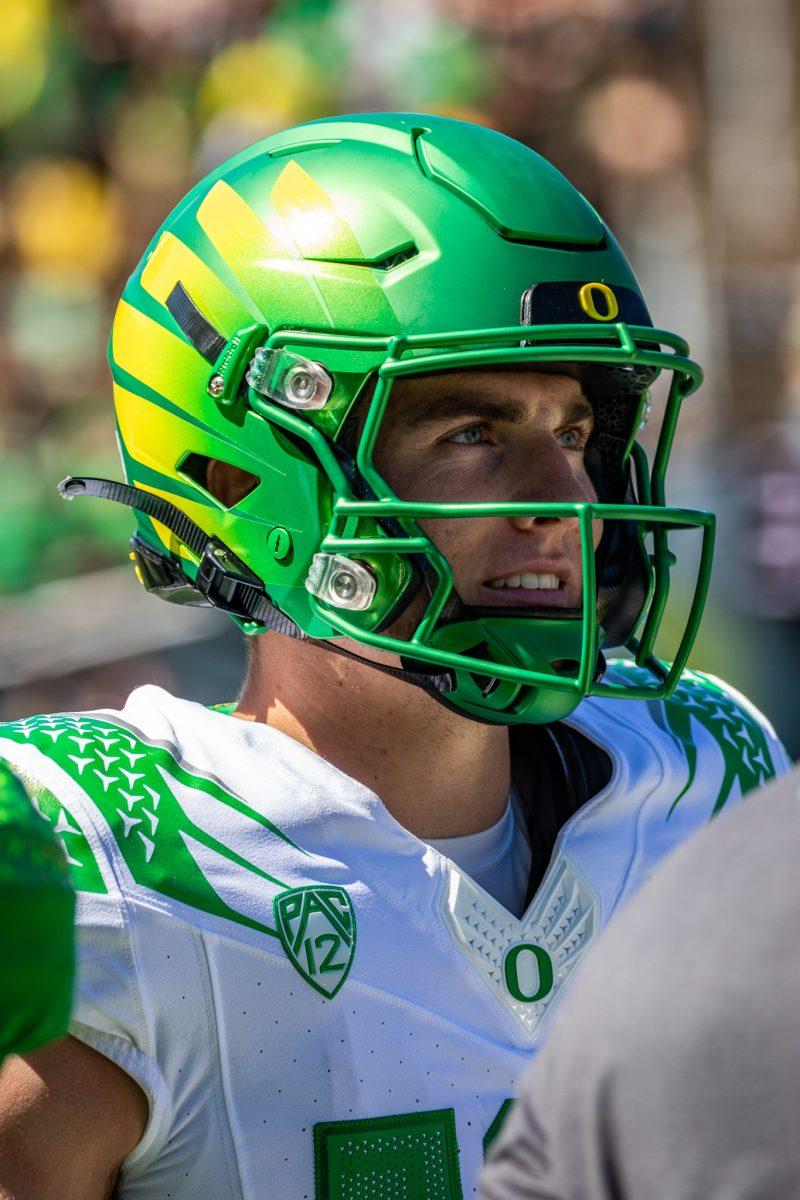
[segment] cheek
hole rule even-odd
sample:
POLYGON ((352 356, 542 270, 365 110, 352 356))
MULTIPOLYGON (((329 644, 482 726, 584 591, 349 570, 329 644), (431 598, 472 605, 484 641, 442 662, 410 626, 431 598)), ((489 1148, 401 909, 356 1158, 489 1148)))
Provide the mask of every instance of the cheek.
POLYGON ((439 461, 422 462, 411 464, 399 463, 380 472, 399 499, 424 503, 431 502, 465 502, 481 498, 474 481, 465 471, 439 461))
POLYGON ((582 462, 576 472, 576 477, 585 495, 586 499, 593 502, 598 500, 597 492, 583 462, 582 462))
POLYGON ((419 521, 420 526, 446 560, 452 571, 455 589, 466 603, 480 603, 474 590, 476 583, 480 581, 483 564, 490 562, 495 555, 498 542, 502 542, 507 535, 502 522, 496 519, 476 518, 419 521))
MULTIPOLYGON (((426 461, 423 453, 408 457, 384 452, 382 456, 375 455, 376 466, 388 485, 401 500, 423 503, 471 501, 477 499, 474 486, 465 477, 465 472, 441 461, 426 461)), ((457 580, 462 579, 464 570, 478 556, 487 521, 461 519, 419 519, 417 523, 450 565, 457 580)))
POLYGON ((440 447, 433 447, 428 441, 394 438, 389 431, 385 440, 379 443, 374 455, 374 463, 379 473, 399 499, 420 502, 466 502, 489 498, 497 498, 497 464, 483 456, 448 453, 440 447))
MULTIPOLYGON (((453 573, 456 590, 468 603, 470 590, 466 582, 468 569, 476 560, 480 550, 478 543, 480 521, 446 520, 418 520, 420 527, 446 559, 453 573)), ((407 610, 387 632, 391 635, 406 640, 410 639, 420 620, 423 616, 430 600, 427 592, 424 588, 415 598, 407 610)))
POLYGON ((485 523, 480 520, 463 519, 421 520, 417 523, 455 570, 463 562, 469 561, 474 555, 480 542, 480 525, 485 523))
MULTIPOLYGON (((582 464, 579 478, 587 499, 591 502, 595 502, 599 499, 596 490, 584 466, 582 464)), ((602 538, 604 526, 603 520, 592 520, 592 536, 593 546, 596 551, 602 538)))

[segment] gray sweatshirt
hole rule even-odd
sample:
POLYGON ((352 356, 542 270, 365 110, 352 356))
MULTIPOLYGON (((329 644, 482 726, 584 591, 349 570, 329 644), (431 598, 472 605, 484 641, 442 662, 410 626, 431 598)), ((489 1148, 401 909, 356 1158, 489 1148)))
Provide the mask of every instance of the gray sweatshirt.
POLYGON ((677 850, 608 928, 581 968, 488 1159, 479 1200, 796 1200, 800 1193, 800 774, 796 769, 720 817, 677 850))

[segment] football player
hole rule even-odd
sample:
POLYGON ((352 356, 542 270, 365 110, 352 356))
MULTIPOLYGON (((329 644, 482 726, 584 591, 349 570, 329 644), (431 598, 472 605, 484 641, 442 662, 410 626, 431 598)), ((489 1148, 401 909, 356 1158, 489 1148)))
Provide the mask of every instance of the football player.
POLYGON ((680 406, 702 379, 681 337, 654 327, 631 269, 604 222, 558 171, 526 147, 484 128, 437 117, 385 114, 311 122, 250 147, 197 184, 159 230, 122 295, 110 343, 124 483, 71 475, 61 492, 127 504, 137 516, 131 558, 146 590, 178 604, 210 604, 228 613, 249 638, 249 669, 238 702, 209 709, 146 685, 122 709, 32 717, 0 729, 0 755, 24 766, 31 796, 54 796, 79 895, 79 977, 70 1038, 6 1072, 7 1187, 18 1197, 103 1197, 117 1173, 122 1197, 439 1200, 473 1194, 480 1164, 576 965, 612 912, 677 842, 786 764, 768 723, 723 683, 685 670, 709 579, 713 517, 666 506, 664 478, 680 406), (670 666, 655 655, 677 549, 698 540, 697 577, 670 666), (668 381, 665 412, 652 463, 636 440, 657 375, 668 381))

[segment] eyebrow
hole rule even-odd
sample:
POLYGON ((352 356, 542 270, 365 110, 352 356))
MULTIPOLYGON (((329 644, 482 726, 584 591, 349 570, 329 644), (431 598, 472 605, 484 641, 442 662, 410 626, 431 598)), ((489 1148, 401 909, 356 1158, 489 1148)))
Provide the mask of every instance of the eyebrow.
MULTIPOLYGON (((454 392, 419 400, 400 418, 403 424, 416 427, 440 423, 455 417, 471 416, 490 421, 501 421, 512 424, 524 424, 530 415, 529 407, 523 401, 511 399, 495 400, 479 394, 454 392)), ((562 418, 564 424, 588 420, 594 423, 594 412, 590 402, 581 395, 572 399, 567 405, 562 418)))

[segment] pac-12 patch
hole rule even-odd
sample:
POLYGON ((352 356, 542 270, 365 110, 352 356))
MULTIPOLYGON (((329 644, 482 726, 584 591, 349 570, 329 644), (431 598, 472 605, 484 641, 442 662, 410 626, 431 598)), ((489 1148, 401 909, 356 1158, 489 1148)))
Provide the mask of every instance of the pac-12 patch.
POLYGON ((352 902, 346 890, 339 885, 306 885, 281 892, 274 898, 274 913, 277 930, 287 956, 304 979, 325 997, 332 998, 344 984, 352 964, 356 941, 356 920, 352 902))

